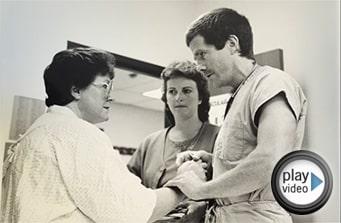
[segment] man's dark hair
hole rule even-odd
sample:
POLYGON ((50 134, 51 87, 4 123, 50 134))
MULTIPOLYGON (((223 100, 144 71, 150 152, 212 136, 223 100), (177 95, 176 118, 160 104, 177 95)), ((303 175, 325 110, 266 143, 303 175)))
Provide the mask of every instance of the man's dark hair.
POLYGON ((217 50, 224 48, 227 40, 233 35, 237 36, 239 40, 240 50, 240 55, 247 58, 254 60, 253 43, 253 36, 251 27, 247 18, 246 17, 231 9, 225 8, 220 8, 211 11, 203 15, 193 22, 190 26, 186 34, 186 43, 188 47, 190 43, 197 35, 201 35, 204 39, 206 44, 214 45, 217 50))
POLYGON ((107 52, 91 48, 76 48, 72 49, 64 50, 55 55, 50 65, 48 65, 44 72, 44 80, 47 97, 45 101, 46 106, 58 105, 63 106, 75 100, 71 93, 71 88, 75 87, 81 90, 89 86, 94 80, 97 75, 109 75, 110 79, 113 79, 114 73, 115 59, 113 55, 107 52))
POLYGON ((207 79, 201 71, 197 68, 196 64, 189 61, 179 62, 178 61, 172 63, 165 68, 161 73, 161 77, 163 81, 163 89, 162 96, 161 100, 166 103, 166 111, 167 117, 173 127, 175 124, 174 118, 167 104, 167 100, 166 96, 167 92, 167 81, 174 78, 180 77, 192 80, 196 83, 197 88, 199 96, 199 100, 201 100, 201 104, 199 104, 198 109, 198 116, 200 121, 204 122, 208 120, 210 107, 209 100, 210 95, 208 89, 208 83, 207 79))

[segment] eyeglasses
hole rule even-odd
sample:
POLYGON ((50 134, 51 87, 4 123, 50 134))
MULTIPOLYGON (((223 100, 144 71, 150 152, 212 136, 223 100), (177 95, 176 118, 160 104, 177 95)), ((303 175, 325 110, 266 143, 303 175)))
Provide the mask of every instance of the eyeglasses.
POLYGON ((93 85, 97 87, 102 87, 100 88, 104 89, 106 96, 109 96, 111 91, 113 90, 113 82, 111 81, 108 83, 91 83, 91 85, 93 85))

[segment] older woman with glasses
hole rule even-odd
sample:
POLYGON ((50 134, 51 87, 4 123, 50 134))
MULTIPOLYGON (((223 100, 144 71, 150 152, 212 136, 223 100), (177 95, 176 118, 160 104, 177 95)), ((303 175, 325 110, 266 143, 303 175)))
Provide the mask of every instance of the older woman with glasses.
MULTIPOLYGON (((137 222, 151 222, 163 216, 173 209, 185 197, 178 190, 170 188, 163 188, 152 190, 147 188, 142 185, 139 178, 129 172, 119 155, 117 151, 113 150, 111 141, 105 133, 101 131, 94 124, 108 120, 108 115, 111 99, 112 80, 114 76, 114 57, 109 53, 93 49, 78 48, 62 51, 56 54, 44 73, 44 78, 47 96, 46 103, 48 107, 47 112, 37 119, 21 138, 14 145, 4 164, 4 168, 0 222, 106 222, 128 223, 137 222)), ((200 164, 192 163, 192 170, 205 179, 205 174, 200 164)))
MULTIPOLYGON (((141 178, 143 184, 149 188, 161 188, 171 179, 175 177, 178 168, 175 163, 176 155, 181 152, 191 150, 195 151, 200 150, 204 150, 208 152, 212 152, 216 136, 219 130, 216 126, 209 124, 208 119, 208 113, 210 108, 209 101, 208 83, 206 77, 199 71, 194 63, 187 62, 175 62, 166 67, 163 71, 161 75, 163 82, 163 90, 162 101, 165 102, 166 108, 169 112, 170 127, 156 132, 148 136, 140 145, 138 149, 133 155, 128 164, 129 170, 141 178)), ((166 217, 157 222, 201 222, 205 213, 206 203, 186 200, 182 203, 166 217)))

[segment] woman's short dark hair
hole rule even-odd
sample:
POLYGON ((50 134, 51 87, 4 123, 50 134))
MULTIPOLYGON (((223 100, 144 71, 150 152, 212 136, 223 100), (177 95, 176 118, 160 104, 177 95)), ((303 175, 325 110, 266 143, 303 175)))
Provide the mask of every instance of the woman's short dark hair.
POLYGON ((73 101, 75 99, 71 94, 71 88, 75 87, 79 89, 83 89, 89 86, 94 80, 96 76, 100 75, 104 76, 109 74, 110 79, 113 79, 114 73, 115 59, 113 55, 107 52, 91 48, 74 48, 59 52, 54 56, 50 65, 48 65, 44 72, 44 80, 47 97, 45 101, 46 106, 59 105, 63 106, 73 101))
POLYGON ((206 44, 214 45, 217 50, 224 48, 227 40, 233 35, 237 36, 239 40, 240 50, 240 55, 249 59, 254 59, 253 44, 253 36, 251 27, 247 18, 234 10, 227 8, 218 8, 207 13, 203 15, 193 22, 190 26, 186 34, 186 43, 188 47, 190 43, 197 35, 201 35, 204 39, 206 44))
POLYGON ((161 77, 163 81, 163 89, 162 96, 161 100, 166 103, 166 114, 168 114, 168 118, 171 125, 175 125, 175 121, 173 116, 167 104, 167 100, 166 96, 167 90, 167 81, 174 78, 180 77, 192 80, 196 83, 197 88, 199 95, 199 99, 201 102, 198 107, 198 113, 199 119, 203 122, 208 121, 210 107, 209 100, 210 95, 208 89, 208 83, 207 79, 203 73, 197 68, 196 64, 189 61, 177 62, 172 63, 165 68, 161 73, 161 77))

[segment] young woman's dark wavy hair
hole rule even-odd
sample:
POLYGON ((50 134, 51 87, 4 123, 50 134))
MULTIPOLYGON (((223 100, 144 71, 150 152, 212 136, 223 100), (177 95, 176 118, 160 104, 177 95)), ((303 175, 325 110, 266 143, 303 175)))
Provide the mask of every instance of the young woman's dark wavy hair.
POLYGON ((46 106, 58 105, 63 106, 73 101, 75 99, 71 94, 71 88, 75 87, 79 89, 84 89, 90 85, 98 75, 109 75, 110 79, 113 79, 114 73, 115 59, 113 55, 107 52, 91 48, 75 48, 73 49, 63 50, 55 55, 50 65, 48 65, 44 72, 44 80, 47 97, 45 101, 46 106))
POLYGON ((204 122, 208 121, 210 107, 209 100, 210 95, 208 89, 208 83, 207 79, 203 73, 197 68, 196 64, 189 61, 185 61, 181 62, 176 61, 167 66, 161 73, 161 77, 163 81, 163 87, 162 96, 161 100, 165 103, 166 107, 166 111, 167 117, 170 122, 171 126, 175 126, 175 121, 173 116, 168 106, 166 97, 167 91, 167 81, 174 78, 180 77, 192 80, 196 83, 197 88, 199 95, 199 99, 202 102, 198 106, 198 116, 200 121, 204 122))

